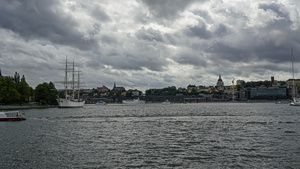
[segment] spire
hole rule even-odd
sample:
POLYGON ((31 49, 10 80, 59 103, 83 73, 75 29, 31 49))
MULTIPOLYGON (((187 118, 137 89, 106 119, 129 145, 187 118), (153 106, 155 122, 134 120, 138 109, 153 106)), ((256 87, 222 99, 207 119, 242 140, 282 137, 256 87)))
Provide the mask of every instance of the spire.
POLYGON ((222 81, 221 76, 221 74, 219 74, 219 78, 218 81, 222 81))

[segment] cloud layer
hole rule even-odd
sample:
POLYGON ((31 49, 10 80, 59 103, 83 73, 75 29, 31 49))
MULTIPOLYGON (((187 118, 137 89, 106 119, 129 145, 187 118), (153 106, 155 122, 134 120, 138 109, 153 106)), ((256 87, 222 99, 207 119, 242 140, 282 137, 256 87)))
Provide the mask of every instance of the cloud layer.
POLYGON ((198 0, 190 0, 186 1, 174 0, 111 1, 107 0, 99 1, 64 1, 32 0, 28 1, 18 0, 11 1, 1 0, 0 11, 0 68, 3 75, 13 75, 15 71, 25 75, 27 82, 34 87, 42 82, 59 81, 63 78, 63 73, 58 70, 66 56, 79 64, 87 88, 94 88, 104 85, 111 87, 115 81, 120 86, 135 89, 160 88, 168 86, 185 87, 189 84, 202 85, 215 85, 220 73, 226 85, 230 85, 232 78, 249 81, 254 80, 266 80, 273 76, 279 80, 287 80, 291 75, 291 48, 293 48, 296 61, 295 65, 299 65, 300 47, 300 16, 297 7, 300 3, 295 0, 258 1, 198 0))

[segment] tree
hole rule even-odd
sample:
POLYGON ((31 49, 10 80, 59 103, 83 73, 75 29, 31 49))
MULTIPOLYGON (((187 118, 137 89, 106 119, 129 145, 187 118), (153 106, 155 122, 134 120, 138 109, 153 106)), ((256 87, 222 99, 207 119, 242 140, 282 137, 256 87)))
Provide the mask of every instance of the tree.
POLYGON ((191 95, 197 95, 198 94, 197 89, 193 88, 191 92, 191 95))
POLYGON ((50 81, 48 85, 49 87, 50 92, 49 93, 49 98, 48 103, 51 105, 56 105, 57 103, 57 98, 58 92, 55 87, 54 83, 53 83, 50 81))
POLYGON ((26 82, 24 75, 22 76, 24 77, 22 77, 20 82, 16 84, 16 88, 19 94, 21 95, 20 100, 22 102, 28 101, 31 95, 32 88, 31 90, 31 88, 26 82))
POLYGON ((49 84, 45 82, 43 84, 39 84, 35 89, 35 100, 41 104, 51 104, 49 105, 57 104, 57 100, 56 102, 58 92, 55 88, 54 84, 51 81, 49 84))
POLYGON ((14 79, 14 83, 16 84, 20 82, 20 77, 19 73, 15 72, 14 79))
POLYGON ((17 91, 16 89, 16 85, 13 81, 11 77, 1 77, 0 80, 0 102, 8 104, 14 103, 19 101, 21 96, 17 91))

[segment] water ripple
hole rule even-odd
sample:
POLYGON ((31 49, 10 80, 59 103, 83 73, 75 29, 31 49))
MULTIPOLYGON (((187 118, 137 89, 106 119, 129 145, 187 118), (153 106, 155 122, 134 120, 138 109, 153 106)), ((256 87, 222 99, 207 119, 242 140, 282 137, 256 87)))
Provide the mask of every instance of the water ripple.
POLYGON ((2 168, 300 168, 299 156, 300 152, 299 142, 300 136, 298 129, 300 121, 298 110, 285 105, 265 104, 238 104, 214 103, 204 104, 174 104, 166 107, 160 104, 150 104, 135 106, 110 105, 106 106, 87 106, 81 109, 58 109, 26 110, 27 120, 19 123, 0 123, 1 130, 0 147, 1 156, 0 163, 2 168))

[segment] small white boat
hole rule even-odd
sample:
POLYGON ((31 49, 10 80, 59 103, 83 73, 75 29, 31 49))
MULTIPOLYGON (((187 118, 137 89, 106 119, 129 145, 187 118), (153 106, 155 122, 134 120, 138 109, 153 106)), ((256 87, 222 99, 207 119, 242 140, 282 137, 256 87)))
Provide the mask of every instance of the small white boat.
POLYGON ((171 102, 167 100, 163 102, 161 103, 163 104, 171 104, 171 102))
POLYGON ((0 121, 17 121, 26 120, 26 118, 24 114, 25 113, 20 113, 17 111, 12 111, 8 112, 0 112, 0 121))
POLYGON ((122 103, 125 104, 145 104, 145 101, 138 99, 134 99, 132 100, 123 100, 122 103))
POLYGON ((290 104, 290 106, 300 106, 300 98, 297 98, 295 96, 290 104))
POLYGON ((107 105, 107 103, 103 101, 98 101, 100 102, 95 103, 95 105, 107 105))

